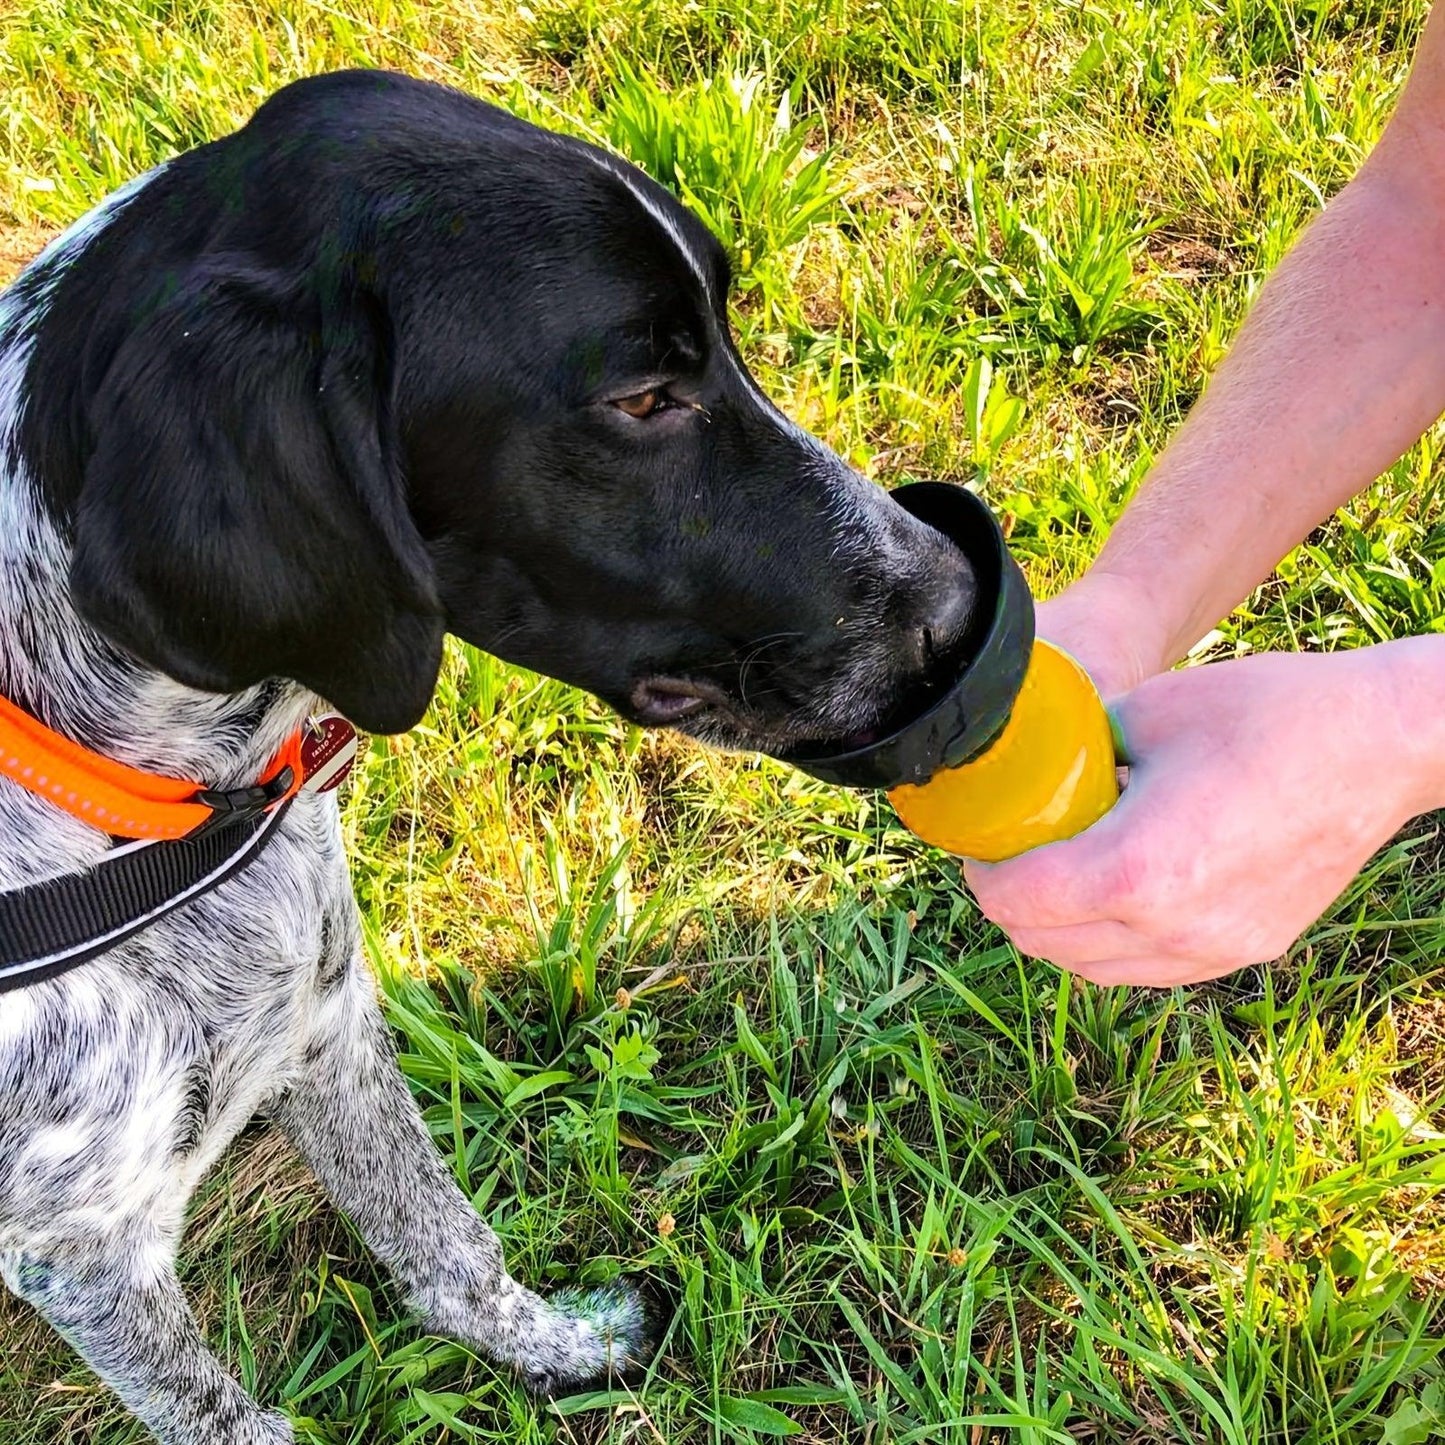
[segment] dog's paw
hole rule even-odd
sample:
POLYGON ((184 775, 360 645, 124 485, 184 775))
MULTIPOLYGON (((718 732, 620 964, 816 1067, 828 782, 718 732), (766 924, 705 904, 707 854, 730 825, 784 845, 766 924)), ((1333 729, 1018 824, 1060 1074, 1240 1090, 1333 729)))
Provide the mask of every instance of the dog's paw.
POLYGON ((523 1377, 528 1388, 545 1399, 564 1391, 635 1377, 648 1362, 655 1348, 649 1310, 641 1294, 628 1285, 617 1283, 591 1289, 568 1287, 553 1294, 547 1301, 552 1318, 570 1325, 562 1338, 553 1337, 548 1357, 523 1367, 523 1377))

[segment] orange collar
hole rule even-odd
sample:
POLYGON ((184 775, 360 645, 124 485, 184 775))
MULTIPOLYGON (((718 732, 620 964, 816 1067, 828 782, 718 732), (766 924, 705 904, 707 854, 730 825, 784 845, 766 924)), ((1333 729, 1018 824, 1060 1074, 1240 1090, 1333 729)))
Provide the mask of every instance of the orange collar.
MULTIPOLYGON (((88 824, 114 836, 145 840, 176 839, 192 833, 237 806, 233 795, 216 793, 195 782, 164 777, 127 766, 88 750, 48 728, 0 696, 0 775, 88 824)), ((288 739, 257 786, 265 791, 264 806, 271 807, 296 793, 315 768, 307 769, 307 729, 302 728, 288 739)))

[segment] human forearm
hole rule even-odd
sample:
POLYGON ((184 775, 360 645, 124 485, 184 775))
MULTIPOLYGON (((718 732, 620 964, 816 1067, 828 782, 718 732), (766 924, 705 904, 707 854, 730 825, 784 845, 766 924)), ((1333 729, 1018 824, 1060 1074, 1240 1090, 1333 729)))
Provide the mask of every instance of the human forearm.
POLYGON ((1280 558, 1335 509, 1397 459, 1445 408, 1445 211, 1418 196, 1418 184, 1384 165, 1367 169, 1334 200, 1272 276, 1227 358, 1117 525, 1096 564, 1096 572, 1126 581, 1139 594, 1141 622, 1150 634, 1139 643, 1156 668, 1173 662, 1268 575, 1280 558))
POLYGON ((1279 559, 1343 502, 1392 464, 1445 408, 1445 10, 1442 5, 1426 24, 1408 83, 1386 132, 1356 179, 1332 201, 1270 278, 1233 349, 1125 512, 1088 577, 1048 608, 1050 625, 1067 643, 1087 640, 1106 687, 1123 689, 1176 660, 1269 574, 1279 559))

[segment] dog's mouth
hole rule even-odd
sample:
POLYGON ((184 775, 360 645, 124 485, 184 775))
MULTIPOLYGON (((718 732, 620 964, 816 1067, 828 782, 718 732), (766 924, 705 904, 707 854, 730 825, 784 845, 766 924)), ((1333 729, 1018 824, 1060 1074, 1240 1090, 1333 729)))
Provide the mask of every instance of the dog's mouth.
POLYGON ((881 717, 843 732, 799 713, 766 720, 715 682, 680 676, 648 676, 636 682, 630 695, 628 713, 640 725, 673 728, 714 746, 780 755, 804 746, 831 751, 846 751, 867 747, 883 735, 888 722, 881 717))
POLYGON ((630 699, 634 719, 643 725, 675 727, 709 709, 723 706, 727 700, 722 690, 708 684, 676 677, 657 676, 644 678, 635 684, 630 699))

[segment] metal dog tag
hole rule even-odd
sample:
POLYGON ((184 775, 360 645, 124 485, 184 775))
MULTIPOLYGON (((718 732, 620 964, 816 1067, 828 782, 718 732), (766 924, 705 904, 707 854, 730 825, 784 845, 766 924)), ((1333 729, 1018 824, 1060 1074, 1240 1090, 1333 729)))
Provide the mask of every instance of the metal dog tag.
POLYGON ((301 747, 301 763, 303 774, 302 791, 325 792, 336 788, 347 776, 358 755, 359 743, 355 728, 341 714, 330 713, 309 719, 301 747))

